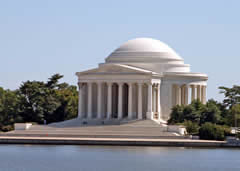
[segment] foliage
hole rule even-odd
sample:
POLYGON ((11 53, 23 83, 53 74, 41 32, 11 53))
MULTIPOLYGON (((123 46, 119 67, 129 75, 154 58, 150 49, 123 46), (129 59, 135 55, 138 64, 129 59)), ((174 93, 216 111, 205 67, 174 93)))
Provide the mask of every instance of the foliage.
POLYGON ((240 104, 236 104, 232 106, 229 112, 229 116, 228 114, 227 119, 229 123, 229 124, 235 127, 239 127, 240 125, 240 104))
POLYGON ((172 110, 171 114, 170 115, 170 119, 168 120, 168 124, 172 124, 181 123, 184 121, 183 112, 184 106, 177 105, 173 107, 172 110))
POLYGON ((181 105, 174 106, 170 115, 170 118, 168 122, 170 124, 182 123, 186 120, 192 121, 193 122, 199 124, 202 111, 203 111, 205 106, 198 100, 196 100, 191 103, 192 104, 185 106, 181 105))
POLYGON ((23 82, 19 89, 14 91, 6 90, 0 87, 0 130, 6 130, 11 127, 16 122, 30 122, 43 123, 45 119, 47 123, 62 121, 73 118, 77 116, 78 96, 77 87, 69 85, 66 83, 59 83, 59 81, 63 76, 59 74, 56 74, 50 77, 46 83, 41 81, 29 81, 23 82), (5 127, 9 125, 10 127, 5 127))
POLYGON ((204 122, 208 122, 215 123, 216 124, 220 122, 221 116, 221 112, 217 105, 215 101, 211 100, 209 100, 206 105, 206 106, 202 112, 201 111, 200 125, 206 123, 204 122))
POLYGON ((185 121, 183 124, 186 128, 188 134, 192 135, 193 134, 197 134, 198 132, 199 127, 198 124, 193 122, 189 120, 185 121))
POLYGON ((200 139, 211 140, 224 140, 225 138, 225 131, 223 127, 219 125, 214 124, 207 122, 203 124, 199 130, 199 135, 200 139))
POLYGON ((238 104, 240 103, 240 86, 235 85, 231 88, 223 87, 224 86, 219 87, 220 91, 220 93, 224 94, 225 98, 224 97, 223 103, 226 107, 231 108, 233 105, 238 104))
POLYGON ((4 126, 13 124, 16 121, 20 121, 21 119, 22 118, 18 115, 19 109, 19 98, 16 91, 4 90, 4 89, 0 87, 0 130, 3 129, 4 126))

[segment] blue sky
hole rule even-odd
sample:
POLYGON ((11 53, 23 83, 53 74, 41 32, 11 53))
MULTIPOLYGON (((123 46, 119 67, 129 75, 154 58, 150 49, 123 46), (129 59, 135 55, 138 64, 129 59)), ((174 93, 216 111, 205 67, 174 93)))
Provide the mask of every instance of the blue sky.
POLYGON ((200 72, 207 73, 209 77, 207 94, 208 98, 214 98, 218 100, 222 100, 223 96, 219 94, 218 85, 231 86, 234 84, 240 84, 239 76, 240 72, 240 9, 240 1, 236 0, 203 0, 199 1, 187 0, 143 0, 123 0, 119 1, 109 0, 94 1, 90 0, 85 1, 77 0, 41 0, 37 1, 29 0, 9 0, 0 2, 0 86, 5 88, 14 89, 18 88, 22 81, 31 80, 45 80, 55 73, 59 73, 65 76, 63 80, 71 84, 76 84, 77 80, 75 72, 95 67, 100 63, 116 48, 127 40, 139 37, 151 37, 165 42, 184 58, 186 64, 191 64, 192 72, 200 72))

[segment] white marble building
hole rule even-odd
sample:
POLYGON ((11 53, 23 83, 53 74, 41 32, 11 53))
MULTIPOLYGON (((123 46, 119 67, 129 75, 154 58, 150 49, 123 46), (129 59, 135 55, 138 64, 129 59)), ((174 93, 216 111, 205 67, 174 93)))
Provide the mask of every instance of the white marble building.
POLYGON ((184 64, 184 60, 172 49, 167 45, 158 40, 147 38, 138 38, 130 41, 123 44, 106 58, 104 63, 99 64, 98 68, 76 73, 78 77, 79 95, 79 105, 78 118, 87 121, 93 120, 98 121, 125 120, 125 121, 141 119, 149 119, 165 123, 169 118, 171 109, 174 105, 181 104, 185 105, 197 98, 206 104, 206 87, 208 78, 206 74, 190 72, 190 65, 184 64))

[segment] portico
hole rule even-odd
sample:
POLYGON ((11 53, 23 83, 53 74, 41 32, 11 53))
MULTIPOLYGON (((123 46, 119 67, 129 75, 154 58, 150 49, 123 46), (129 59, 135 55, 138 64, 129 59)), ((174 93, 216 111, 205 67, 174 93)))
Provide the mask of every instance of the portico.
POLYGON ((168 120, 172 107, 176 105, 186 105, 190 103, 194 100, 199 99, 202 103, 206 103, 206 87, 207 75, 199 73, 191 73, 189 65, 183 63, 183 59, 177 55, 174 51, 165 44, 157 40, 146 38, 142 38, 129 41, 121 46, 106 58, 106 62, 98 65, 100 67, 91 70, 75 73, 78 77, 79 96, 78 113, 78 118, 84 120, 124 120, 128 121, 133 120, 149 119, 158 121, 164 123, 168 120))
POLYGON ((160 81, 151 83, 146 82, 142 81, 134 81, 128 82, 120 81, 122 82, 106 81, 99 81, 90 81, 82 82, 78 83, 79 89, 79 106, 78 117, 88 119, 138 119, 153 119, 153 113, 156 119, 160 118, 160 81), (147 94, 147 99, 143 99, 143 95, 147 94), (98 109, 95 114, 94 108, 98 109), (92 100, 95 98, 97 101, 92 100), (95 92, 94 94, 91 92, 95 92), (87 104, 85 103, 87 100, 87 104))

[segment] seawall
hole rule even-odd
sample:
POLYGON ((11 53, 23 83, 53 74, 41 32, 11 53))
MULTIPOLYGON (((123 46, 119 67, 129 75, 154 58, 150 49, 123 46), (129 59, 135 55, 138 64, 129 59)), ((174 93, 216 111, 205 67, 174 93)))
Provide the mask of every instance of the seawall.
POLYGON ((156 146, 189 147, 240 147, 240 143, 236 144, 237 143, 232 143, 230 144, 225 141, 218 141, 200 140, 178 139, 137 139, 111 138, 74 138, 52 137, 6 137, 2 136, 1 138, 0 136, 0 144, 35 144, 56 145, 105 145, 126 146, 156 146))

